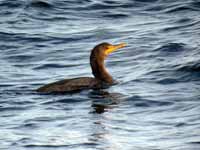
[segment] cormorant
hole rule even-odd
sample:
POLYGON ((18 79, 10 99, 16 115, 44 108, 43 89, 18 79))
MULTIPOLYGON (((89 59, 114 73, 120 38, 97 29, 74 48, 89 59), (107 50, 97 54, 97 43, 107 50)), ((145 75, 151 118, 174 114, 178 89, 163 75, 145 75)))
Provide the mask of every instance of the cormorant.
POLYGON ((110 74, 109 74, 104 65, 104 61, 107 56, 114 51, 121 48, 125 47, 127 45, 124 43, 114 45, 107 43, 101 43, 94 47, 92 51, 91 50, 90 60, 90 64, 94 78, 92 77, 83 77, 68 79, 66 79, 48 84, 41 87, 36 90, 37 92, 46 93, 58 93, 73 92, 82 90, 87 89, 96 89, 103 88, 103 87, 115 84, 115 81, 110 74))

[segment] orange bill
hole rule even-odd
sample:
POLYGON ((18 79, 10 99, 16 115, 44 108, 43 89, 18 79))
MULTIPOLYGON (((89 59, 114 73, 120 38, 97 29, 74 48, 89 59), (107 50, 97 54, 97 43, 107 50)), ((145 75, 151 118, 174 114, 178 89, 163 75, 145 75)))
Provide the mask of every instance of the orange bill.
POLYGON ((107 50, 105 51, 106 55, 107 55, 117 50, 118 49, 125 47, 127 44, 125 43, 119 43, 121 44, 113 45, 109 46, 107 50))

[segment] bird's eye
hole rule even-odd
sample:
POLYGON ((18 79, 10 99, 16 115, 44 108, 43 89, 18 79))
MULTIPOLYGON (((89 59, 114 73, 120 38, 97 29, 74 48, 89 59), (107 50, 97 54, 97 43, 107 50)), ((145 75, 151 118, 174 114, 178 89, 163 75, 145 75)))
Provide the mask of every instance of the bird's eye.
POLYGON ((109 48, 107 45, 105 49, 108 50, 109 48))

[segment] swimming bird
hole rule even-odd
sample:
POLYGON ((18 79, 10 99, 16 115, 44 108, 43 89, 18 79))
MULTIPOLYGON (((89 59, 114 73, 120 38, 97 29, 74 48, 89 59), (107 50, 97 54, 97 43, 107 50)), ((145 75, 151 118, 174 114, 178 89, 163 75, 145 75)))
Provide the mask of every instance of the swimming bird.
POLYGON ((104 64, 104 60, 106 59, 109 54, 117 50, 118 49, 125 47, 127 45, 124 43, 114 45, 107 43, 103 43, 99 44, 92 49, 90 56, 90 64, 92 71, 93 76, 94 74, 94 78, 92 77, 83 77, 68 79, 66 79, 48 84, 41 87, 36 90, 37 92, 46 93, 60 93, 73 92, 82 90, 87 89, 95 89, 104 88, 105 86, 109 86, 115 84, 116 82, 106 69, 104 64))

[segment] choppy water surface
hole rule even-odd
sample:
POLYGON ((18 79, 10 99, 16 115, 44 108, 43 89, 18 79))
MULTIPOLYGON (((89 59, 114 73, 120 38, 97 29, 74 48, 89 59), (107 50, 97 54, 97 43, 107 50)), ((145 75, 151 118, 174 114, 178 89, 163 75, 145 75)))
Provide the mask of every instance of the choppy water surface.
POLYGON ((43 0, 0 0, 0 93, 0 149, 38 149, 43 150, 50 149, 61 150, 65 149, 76 150, 167 150, 200 150, 200 14, 200 0, 194 0, 115 0, 43 0), (127 47, 111 55, 105 63, 110 72, 120 83, 110 88, 99 91, 84 91, 80 93, 68 95, 41 95, 33 91, 44 84, 66 78, 85 76, 92 76, 89 64, 89 57, 90 51, 97 43, 106 42, 116 43, 123 42, 129 43, 127 47))

